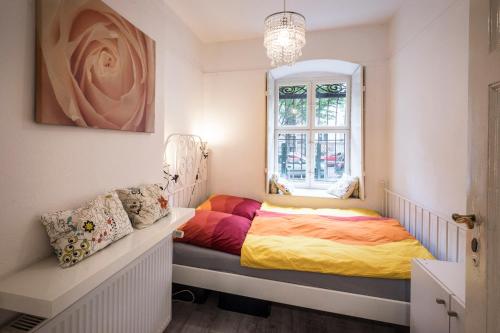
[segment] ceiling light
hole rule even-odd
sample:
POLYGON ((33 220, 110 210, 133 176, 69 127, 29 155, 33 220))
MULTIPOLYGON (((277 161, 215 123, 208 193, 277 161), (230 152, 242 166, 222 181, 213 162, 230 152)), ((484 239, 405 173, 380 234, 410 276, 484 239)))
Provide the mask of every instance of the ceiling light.
POLYGON ((267 50, 267 55, 271 60, 272 66, 293 65, 298 58, 302 55, 302 47, 306 44, 305 35, 305 17, 297 12, 286 11, 286 4, 284 0, 284 10, 270 15, 265 20, 265 24, 264 45, 267 50))

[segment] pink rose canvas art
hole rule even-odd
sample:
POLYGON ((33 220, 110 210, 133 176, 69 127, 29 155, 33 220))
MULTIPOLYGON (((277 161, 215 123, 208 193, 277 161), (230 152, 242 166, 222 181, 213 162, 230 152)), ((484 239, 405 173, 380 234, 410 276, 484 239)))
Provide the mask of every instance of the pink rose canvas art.
POLYGON ((154 132, 155 84, 155 42, 127 20, 100 0, 37 0, 37 73, 36 96, 36 121, 45 124, 64 125, 141 132, 154 132))

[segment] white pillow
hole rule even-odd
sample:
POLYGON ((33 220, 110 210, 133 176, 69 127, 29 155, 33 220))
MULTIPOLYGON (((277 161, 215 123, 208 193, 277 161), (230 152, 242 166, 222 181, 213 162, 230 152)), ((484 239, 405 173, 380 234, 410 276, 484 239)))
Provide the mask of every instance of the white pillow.
POLYGON ((275 174, 275 175, 272 176, 271 181, 271 193, 280 193, 280 192, 285 195, 291 195, 293 190, 293 186, 287 179, 279 177, 279 176, 275 174))
POLYGON ((280 177, 278 180, 278 187, 283 193, 284 194, 288 195, 292 195, 294 190, 294 187, 292 183, 288 180, 280 177))
POLYGON ((358 177, 352 177, 344 175, 331 186, 327 191, 327 193, 335 197, 342 199, 347 199, 351 197, 356 189, 358 185, 359 181, 358 177))

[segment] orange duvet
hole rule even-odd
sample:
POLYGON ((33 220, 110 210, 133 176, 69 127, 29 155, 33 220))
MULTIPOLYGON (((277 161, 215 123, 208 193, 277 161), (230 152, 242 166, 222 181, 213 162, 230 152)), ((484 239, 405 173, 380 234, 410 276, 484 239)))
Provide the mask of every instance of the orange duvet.
POLYGON ((410 279, 411 263, 412 258, 433 258, 429 251, 404 229, 397 220, 372 216, 350 216, 346 217, 306 214, 290 214, 266 211, 258 211, 243 244, 241 255, 241 266, 265 269, 276 269, 304 271, 353 276, 401 279, 410 279))

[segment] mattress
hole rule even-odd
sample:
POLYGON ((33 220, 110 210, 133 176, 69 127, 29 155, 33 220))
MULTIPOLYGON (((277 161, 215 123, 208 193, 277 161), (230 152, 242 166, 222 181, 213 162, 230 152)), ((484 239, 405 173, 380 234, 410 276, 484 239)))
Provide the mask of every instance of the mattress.
POLYGON ((299 271, 280 270, 258 269, 249 268, 241 266, 239 256, 183 243, 174 242, 173 263, 176 264, 247 276, 289 283, 320 288, 351 293, 408 302, 410 301, 410 280, 355 277, 299 271))

